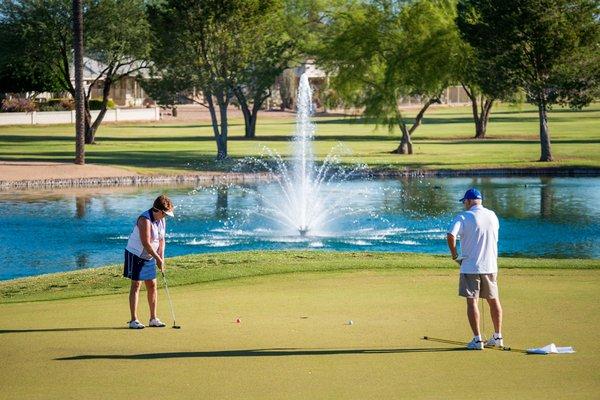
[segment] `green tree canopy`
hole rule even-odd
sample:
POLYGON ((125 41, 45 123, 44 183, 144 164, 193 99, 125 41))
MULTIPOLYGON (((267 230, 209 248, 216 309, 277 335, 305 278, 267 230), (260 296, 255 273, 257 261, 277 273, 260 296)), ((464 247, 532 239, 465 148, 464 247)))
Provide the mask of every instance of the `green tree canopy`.
MULTIPOLYGON (((146 6, 144 0, 90 0, 85 17, 85 30, 86 34, 85 52, 88 57, 103 64, 103 69, 96 78, 95 82, 102 82, 102 102, 98 117, 93 122, 90 111, 90 106, 86 107, 86 143, 94 143, 96 132, 108 108, 111 86, 127 76, 137 76, 140 72, 148 69, 148 59, 150 51, 150 29, 146 16, 146 6)), ((91 90, 91 85, 86 94, 86 104, 90 102, 91 90)))
POLYGON ((271 96, 271 89, 277 79, 299 54, 298 48, 299 40, 292 37, 294 23, 285 12, 283 1, 277 0, 272 2, 258 21, 253 30, 240 38, 240 43, 250 50, 244 59, 244 64, 236 78, 233 91, 242 110, 245 121, 245 138, 255 138, 257 114, 266 99, 271 96))
POLYGON ((285 64, 287 40, 277 19, 271 19, 280 5, 280 0, 167 0, 149 6, 148 13, 154 37, 153 41, 152 58, 159 76, 149 87, 162 101, 175 101, 177 92, 192 94, 195 88, 201 90, 203 99, 194 99, 209 108, 217 150, 217 159, 227 158, 227 143, 228 133, 227 110, 235 94, 257 96, 253 103, 260 107, 269 79, 285 64), (274 24, 273 33, 269 32, 269 23, 274 24))
POLYGON ((494 72, 490 79, 481 80, 480 85, 489 92, 524 90, 529 101, 538 106, 540 123, 541 161, 552 161, 551 144, 547 121, 547 111, 552 104, 565 104, 577 108, 587 105, 599 94, 600 80, 600 53, 599 49, 600 29, 600 7, 598 1, 589 0, 459 0, 457 24, 465 40, 473 47, 478 59, 485 63, 484 69, 494 72))
MULTIPOLYGON (((7 38, 0 40, 0 51, 6 55, 0 65, 0 69, 22 77, 24 88, 28 86, 45 90, 66 91, 75 97, 72 75, 72 55, 73 47, 72 24, 72 0, 5 0, 0 3, 0 25, 18 39, 18 46, 6 49, 7 38), (5 70, 1 65, 10 65, 5 70)), ((136 75, 139 70, 144 68, 149 48, 149 29, 145 14, 145 0, 87 0, 83 2, 84 24, 84 55, 103 64, 103 68, 95 78, 94 83, 102 81, 103 101, 101 111, 96 120, 92 121, 89 105, 92 86, 90 85, 86 93, 86 143, 94 143, 95 133, 103 118, 106 111, 111 85, 126 76, 136 75)))
POLYGON ((332 75, 331 84, 347 105, 364 108, 365 117, 372 117, 392 128, 397 125, 402 133, 402 139, 396 152, 403 154, 412 154, 412 135, 419 125, 425 112, 431 104, 438 102, 443 90, 455 79, 455 72, 457 68, 460 40, 454 25, 455 7, 451 0, 420 0, 413 2, 386 0, 353 2, 341 9, 337 9, 330 17, 323 38, 323 45, 317 51, 319 64, 324 66, 332 75), (418 96, 424 104, 411 127, 407 122, 399 108, 402 98, 409 96, 418 96))

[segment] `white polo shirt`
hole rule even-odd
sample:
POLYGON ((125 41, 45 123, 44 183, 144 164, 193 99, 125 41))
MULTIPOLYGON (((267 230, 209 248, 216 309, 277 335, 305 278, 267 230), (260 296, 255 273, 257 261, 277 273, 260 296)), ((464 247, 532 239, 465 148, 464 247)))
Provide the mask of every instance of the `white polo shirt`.
POLYGON ((498 253, 497 248, 499 225, 498 219, 494 212, 480 205, 475 205, 468 210, 463 212, 455 217, 447 232, 460 239, 461 255, 464 258, 461 264, 460 272, 467 274, 478 274, 497 273, 498 269, 497 264, 497 257, 498 253))

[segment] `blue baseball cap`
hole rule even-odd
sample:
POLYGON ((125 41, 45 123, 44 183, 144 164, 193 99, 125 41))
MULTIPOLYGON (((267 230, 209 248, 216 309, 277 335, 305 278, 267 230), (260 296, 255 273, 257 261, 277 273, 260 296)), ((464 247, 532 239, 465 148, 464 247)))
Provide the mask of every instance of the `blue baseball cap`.
POLYGON ((482 195, 478 189, 474 188, 469 188, 465 193, 462 199, 460 199, 460 202, 464 202, 466 200, 482 199, 482 195))

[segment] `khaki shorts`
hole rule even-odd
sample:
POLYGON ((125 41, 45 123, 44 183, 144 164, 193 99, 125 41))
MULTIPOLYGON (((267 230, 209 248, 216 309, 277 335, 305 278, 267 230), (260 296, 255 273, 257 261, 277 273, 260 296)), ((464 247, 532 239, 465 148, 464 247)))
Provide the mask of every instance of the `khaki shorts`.
POLYGON ((497 274, 465 274, 461 273, 459 283, 459 296, 470 298, 479 298, 491 299, 498 298, 499 295, 497 281, 497 274))

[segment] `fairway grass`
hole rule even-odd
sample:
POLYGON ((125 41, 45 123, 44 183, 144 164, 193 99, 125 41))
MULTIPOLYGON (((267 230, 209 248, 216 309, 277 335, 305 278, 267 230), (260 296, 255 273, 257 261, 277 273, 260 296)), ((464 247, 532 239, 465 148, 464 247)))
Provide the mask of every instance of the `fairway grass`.
MULTIPOLYGON (((537 111, 532 106, 513 107, 502 105, 494 108, 488 128, 488 140, 473 140, 474 128, 470 107, 439 107, 430 109, 413 137, 415 155, 390 154, 398 145, 400 134, 355 118, 334 116, 315 118, 316 126, 314 153, 318 160, 323 160, 334 146, 338 146, 337 151, 343 164, 365 163, 374 170, 398 171, 408 169, 441 170, 467 170, 491 168, 585 168, 600 169, 600 102, 579 112, 557 107, 549 115, 549 125, 555 162, 540 163, 539 126, 537 111)), ((273 117, 274 113, 260 112, 256 140, 244 140, 243 120, 236 118, 231 119, 228 148, 230 160, 223 162, 215 162, 216 149, 211 126, 208 122, 181 122, 102 124, 97 135, 98 144, 86 146, 86 159, 88 163, 118 166, 145 174, 199 171, 229 171, 241 158, 263 154, 265 145, 288 158, 291 151, 290 140, 295 128, 294 117, 273 117)), ((74 155, 73 127, 69 125, 46 126, 0 126, 0 160, 19 161, 53 161, 72 162, 74 155)), ((418 110, 406 110, 407 119, 413 118, 418 110)))
MULTIPOLYGON (((424 335, 466 342, 470 337, 463 300, 457 296, 458 271, 446 264, 439 268, 380 267, 369 269, 331 269, 318 272, 300 268, 303 272, 251 276, 173 287, 171 293, 181 330, 165 329, 124 330, 128 315, 126 294, 121 294, 50 301, 0 304, 2 398, 85 399, 130 399, 134 396, 190 399, 472 399, 595 399, 600 389, 600 359, 594 334, 600 329, 599 273, 597 262, 592 263, 592 269, 552 269, 544 268, 502 268, 499 280, 505 313, 504 333, 506 344, 519 349, 550 344, 574 346, 577 353, 568 355, 534 356, 493 350, 467 351, 457 346, 421 340, 424 335)), ((160 289, 159 316, 171 324, 165 295, 160 289)), ((147 305, 141 295, 140 320, 148 321, 147 305)), ((486 334, 491 333, 489 315, 486 309, 486 334)), ((341 265, 349 258, 337 256, 341 265)))
MULTIPOLYGON (((456 265, 448 256, 413 253, 294 251, 244 251, 201 254, 174 257, 167 260, 169 282, 171 286, 213 282, 246 277, 309 272, 327 272, 363 270, 427 269, 427 268, 456 270, 456 265)), ((0 282, 0 303, 9 302, 39 301, 122 293, 129 291, 129 281, 122 278, 122 265, 114 265, 106 267, 43 275, 0 282)), ((504 257, 499 260, 500 268, 541 269, 600 269, 600 259, 557 259, 513 258, 504 257)))

